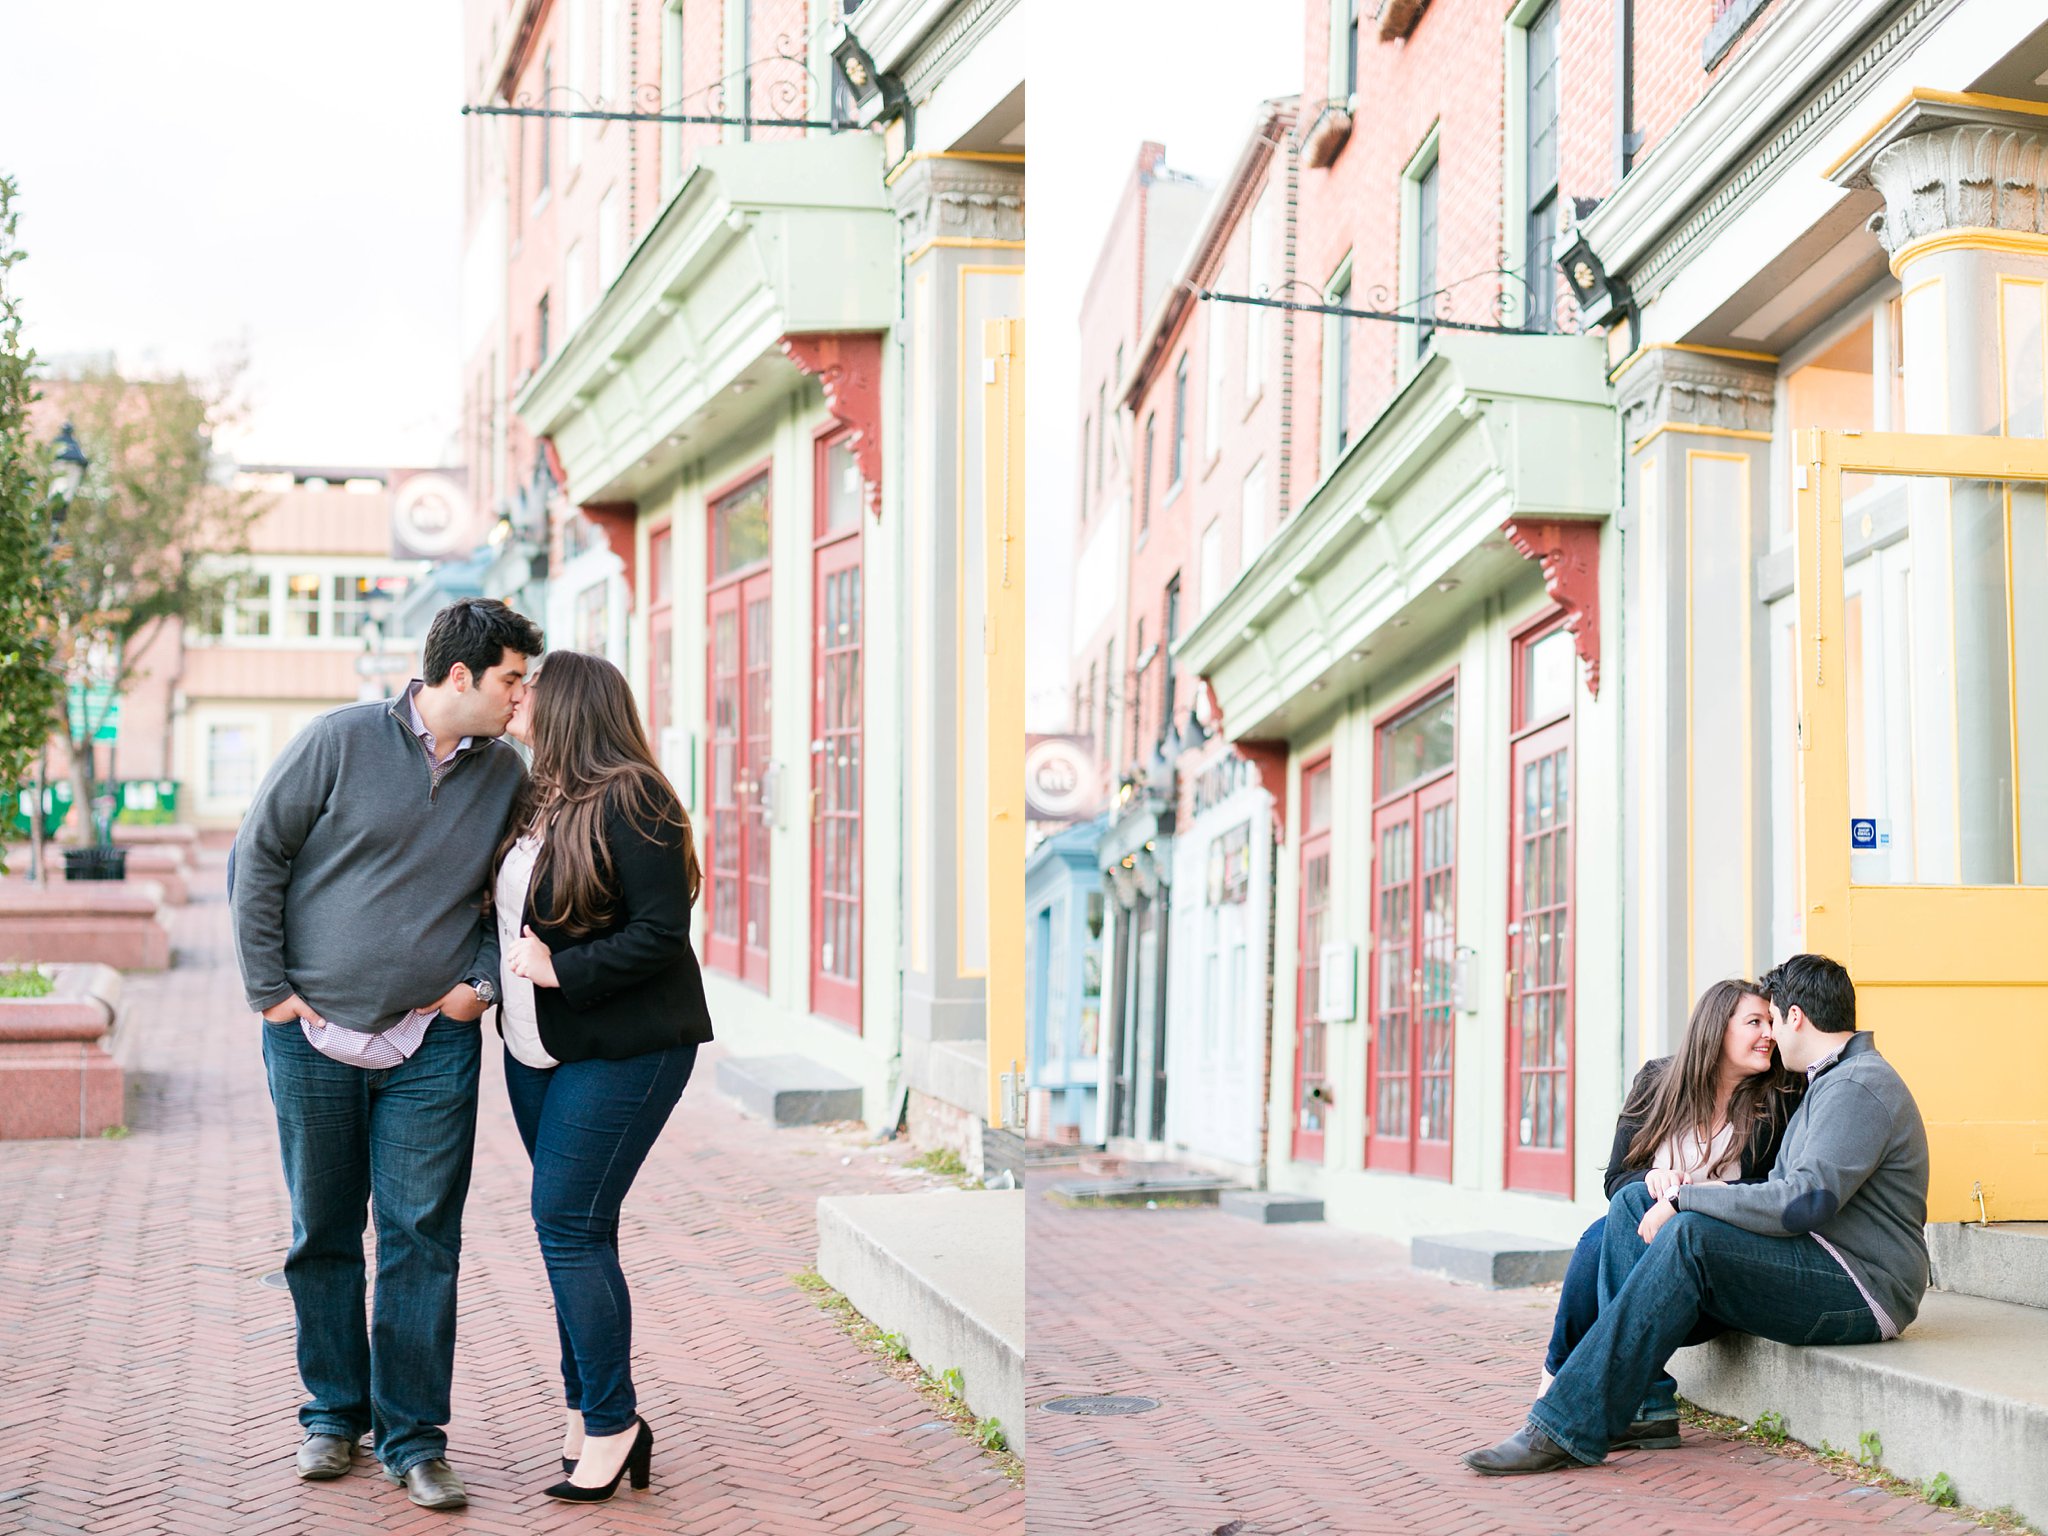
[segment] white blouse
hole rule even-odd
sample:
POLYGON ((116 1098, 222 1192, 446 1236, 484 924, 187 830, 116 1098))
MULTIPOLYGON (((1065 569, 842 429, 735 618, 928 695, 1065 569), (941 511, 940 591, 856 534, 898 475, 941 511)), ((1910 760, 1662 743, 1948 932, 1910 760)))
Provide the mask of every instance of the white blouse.
POLYGON ((1724 1122, 1709 1146, 1703 1146, 1696 1131, 1689 1130, 1667 1139, 1659 1149, 1652 1167, 1688 1173, 1696 1181, 1733 1181, 1740 1177, 1742 1149, 1734 1145, 1733 1127, 1724 1122))
MULTIPOLYGON (((517 840, 501 864, 493 897, 501 953, 507 953, 520 937, 533 872, 542 840, 540 835, 531 833, 517 840)), ((500 1025, 505 1043, 515 1059, 532 1068, 543 1069, 560 1065, 542 1046, 537 1023, 533 982, 501 967, 500 1025)))

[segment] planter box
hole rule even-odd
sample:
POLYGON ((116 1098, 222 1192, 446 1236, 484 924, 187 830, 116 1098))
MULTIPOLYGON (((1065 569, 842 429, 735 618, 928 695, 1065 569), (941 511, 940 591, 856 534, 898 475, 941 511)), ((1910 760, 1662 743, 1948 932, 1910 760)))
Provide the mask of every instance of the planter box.
POLYGON ((195 826, 185 823, 149 824, 123 824, 117 821, 113 828, 113 841, 119 847, 136 848, 166 846, 182 848, 189 856, 198 853, 201 835, 195 826))
POLYGON ((172 906, 182 906, 188 903, 192 871, 184 845, 172 843, 137 846, 127 849, 126 868, 129 879, 151 881, 162 887, 164 904, 172 906))
POLYGON ((42 998, 0 998, 0 1140, 94 1136, 124 1120, 123 1072, 105 1046, 116 1018, 121 981, 117 973, 105 965, 53 966, 54 992, 42 998))
POLYGON ((0 963, 102 964, 120 970, 160 970, 169 966, 171 934, 159 914, 164 900, 162 887, 153 881, 83 882, 55 881, 39 886, 11 879, 0 883, 0 963))

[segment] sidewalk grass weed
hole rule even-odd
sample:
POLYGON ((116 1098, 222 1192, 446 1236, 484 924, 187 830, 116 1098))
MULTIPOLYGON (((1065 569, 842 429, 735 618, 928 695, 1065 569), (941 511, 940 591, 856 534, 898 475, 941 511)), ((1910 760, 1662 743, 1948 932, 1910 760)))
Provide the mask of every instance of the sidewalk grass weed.
POLYGON ((964 1381, 958 1367, 946 1369, 942 1379, 931 1376, 912 1358, 906 1341, 898 1334, 882 1330, 863 1316, 850 1301, 814 1270, 807 1269, 791 1276, 793 1283, 834 1319, 843 1332, 872 1355, 888 1374, 913 1386, 938 1417, 981 1447, 1002 1474, 1020 1488, 1024 1483, 1024 1465, 1011 1450, 999 1418, 978 1418, 964 1401, 964 1381))
POLYGON ((1859 1451, 1849 1452, 1822 1440, 1818 1448, 1810 1447, 1782 1432, 1774 1440, 1764 1421, 1775 1420, 1778 1431, 1786 1428, 1780 1414, 1758 1414, 1756 1422, 1747 1426, 1735 1419, 1709 1412, 1682 1398, 1679 1403, 1682 1422, 1724 1438, 1757 1445, 1773 1455, 1828 1468, 1846 1480, 1948 1510, 1999 1536, 2044 1536, 2043 1532, 2009 1506, 1989 1511, 1963 1504, 1951 1477, 1942 1471, 1919 1483, 1886 1472, 1881 1466, 1882 1446, 1877 1432, 1867 1431, 1859 1437, 1859 1451))

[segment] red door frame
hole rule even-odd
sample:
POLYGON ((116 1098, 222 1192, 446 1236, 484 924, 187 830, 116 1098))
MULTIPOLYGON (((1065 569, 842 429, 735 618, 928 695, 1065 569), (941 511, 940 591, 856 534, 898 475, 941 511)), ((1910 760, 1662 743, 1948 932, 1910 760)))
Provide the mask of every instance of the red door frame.
POLYGON ((863 1032, 862 1001, 864 730, 864 553, 860 491, 856 490, 851 524, 836 532, 829 529, 831 448, 847 443, 852 431, 836 424, 817 433, 814 441, 813 644, 813 724, 811 966, 811 1011, 863 1032), (834 594, 843 609, 850 605, 852 618, 839 621, 846 634, 826 633, 834 594), (838 943, 830 969, 824 958, 829 919, 838 943))
MULTIPOLYGON (((1445 694, 1457 701, 1458 671, 1454 668, 1406 696, 1374 719, 1371 743, 1374 802, 1371 851, 1372 941, 1368 995, 1364 1160, 1367 1168, 1449 1180, 1455 1100, 1447 1085, 1441 1131, 1423 1142, 1420 1131, 1425 1036, 1424 1011, 1423 901, 1426 877, 1446 880, 1453 919, 1449 934, 1435 936, 1455 961, 1457 726, 1455 714, 1452 762, 1388 795, 1378 782, 1383 731, 1445 694), (1408 929, 1404 957, 1405 978, 1384 975, 1384 892, 1397 888, 1405 892, 1408 929), (1424 870, 1422 833, 1428 813, 1450 807, 1449 861, 1424 870), (1387 987, 1397 988, 1401 1003, 1401 1059, 1383 1070, 1381 1014, 1387 987), (1399 1134, 1382 1135, 1378 1096, 1384 1070, 1404 1087, 1406 1121, 1399 1134), (1383 831, 1405 824, 1408 834, 1402 849, 1406 866, 1392 882, 1382 867, 1383 831)), ((1446 972, 1441 978, 1443 994, 1426 1003, 1429 1010, 1442 1013, 1441 1026, 1455 1035, 1455 1015, 1446 972)), ((1448 1048, 1439 1070, 1429 1075, 1454 1082, 1455 1052, 1448 1048)))
POLYGON ((662 731, 674 718, 673 571, 673 519, 665 519, 649 532, 648 588, 647 703, 650 744, 659 761, 662 731))
POLYGON ((1332 755, 1327 751, 1302 766, 1300 800, 1302 820, 1298 849, 1298 897, 1295 1074, 1291 1156, 1294 1161, 1323 1163, 1330 1103, 1327 1096, 1328 1032, 1315 1013, 1320 972, 1319 947, 1310 944, 1309 865, 1320 855, 1325 863, 1322 913, 1329 907, 1329 864, 1332 848, 1331 827, 1327 819, 1321 827, 1311 827, 1308 819, 1313 801, 1309 786, 1312 776, 1331 773, 1332 755), (1303 1110, 1311 1086, 1320 1082, 1325 1088, 1320 1128, 1312 1131, 1303 1128, 1303 1110), (1310 1026, 1316 1028, 1322 1070, 1312 1075, 1307 1068, 1310 1026))
POLYGON ((1564 610, 1554 607, 1516 630, 1510 637, 1511 713, 1509 800, 1509 873, 1506 930, 1508 992, 1505 1001, 1505 1127, 1504 1184, 1511 1189, 1572 1196, 1576 1098, 1575 983, 1576 900, 1575 773, 1576 766, 1575 711, 1578 666, 1573 667, 1572 707, 1540 721, 1526 721, 1522 663, 1528 648, 1563 626, 1564 610), (1555 833, 1563 838, 1565 871, 1561 899, 1542 911, 1562 914, 1563 942, 1556 946, 1553 974, 1543 989, 1562 1004, 1563 1062, 1559 1072, 1564 1086, 1562 1148, 1523 1149, 1520 1145, 1522 1014, 1530 1000, 1527 989, 1540 958, 1524 947, 1522 890, 1526 844, 1521 821, 1523 768, 1561 749, 1565 752, 1565 815, 1555 833))
MULTIPOLYGON (((772 640, 768 622, 772 592, 772 560, 765 559, 711 578, 707 585, 707 674, 711 729, 707 735, 706 802, 713 808, 706 860, 706 905, 714 916, 707 934, 705 963, 765 991, 769 977, 769 843, 762 781, 767 762, 772 640), (721 652, 718 642, 718 619, 729 614, 733 625, 733 645, 725 678, 734 690, 730 732, 721 737, 718 714, 721 652), (721 935, 717 927, 722 902, 734 902, 734 930, 721 935), (718 773, 720 743, 731 745, 729 784, 718 773)), ((772 461, 765 461, 715 489, 706 499, 706 571, 716 571, 716 508, 739 491, 764 481, 771 529, 773 521, 772 461)))

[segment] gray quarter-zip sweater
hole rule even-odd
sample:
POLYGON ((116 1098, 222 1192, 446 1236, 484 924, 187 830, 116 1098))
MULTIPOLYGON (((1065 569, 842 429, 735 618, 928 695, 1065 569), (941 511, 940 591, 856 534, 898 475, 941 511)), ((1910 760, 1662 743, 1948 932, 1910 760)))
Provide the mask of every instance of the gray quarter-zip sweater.
POLYGON ((1818 1071, 1788 1125, 1770 1178, 1760 1184, 1680 1185, 1676 1198, 1678 1209, 1704 1214, 1767 1236, 1819 1236, 1834 1251, 1860 1287, 1902 1331, 1916 1316, 1930 1277, 1925 1235, 1930 1156, 1925 1129, 1914 1099, 1894 1068, 1878 1053, 1870 1032, 1851 1034, 1837 1062, 1818 1071))
POLYGON ((500 740, 480 740, 454 754, 438 775, 405 717, 407 698, 345 706, 317 718, 291 741, 267 774, 237 834, 232 904, 235 944, 249 1006, 261 1012, 296 993, 328 1023, 377 1034, 439 998, 465 977, 498 973, 498 946, 494 927, 480 916, 490 861, 526 771, 515 749, 500 740))

